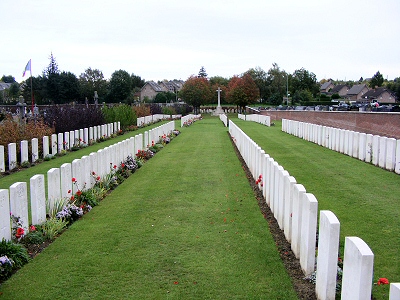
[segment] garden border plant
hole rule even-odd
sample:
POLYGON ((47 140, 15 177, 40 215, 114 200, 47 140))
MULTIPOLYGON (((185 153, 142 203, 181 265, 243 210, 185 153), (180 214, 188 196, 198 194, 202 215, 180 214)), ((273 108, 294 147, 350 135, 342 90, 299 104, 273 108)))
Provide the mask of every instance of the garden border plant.
MULTIPOLYGON (((161 136, 157 144, 152 140, 152 146, 146 150, 138 150, 134 158, 130 154, 119 166, 110 164, 110 172, 101 179, 94 171, 90 174, 95 180, 94 188, 86 189, 84 184, 82 188, 74 177, 71 182, 75 185, 77 191, 72 195, 56 201, 51 211, 47 201, 47 220, 42 224, 33 224, 29 226, 29 232, 25 232, 23 226, 21 219, 17 216, 11 215, 10 220, 12 223, 12 240, 8 241, 3 239, 0 245, 0 284, 33 258, 51 243, 55 240, 54 239, 75 222, 79 220, 83 215, 90 212, 93 207, 99 205, 109 192, 121 184, 147 161, 151 158, 175 137, 180 134, 180 130, 175 130, 170 134, 161 136)), ((67 194, 71 194, 71 189, 67 194)))

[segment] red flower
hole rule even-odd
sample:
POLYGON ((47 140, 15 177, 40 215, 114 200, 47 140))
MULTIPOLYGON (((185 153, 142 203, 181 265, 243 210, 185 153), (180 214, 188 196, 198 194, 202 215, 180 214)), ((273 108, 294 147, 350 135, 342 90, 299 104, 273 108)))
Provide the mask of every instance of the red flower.
POLYGON ((125 164, 123 162, 121 165, 121 168, 124 168, 125 166, 125 164))
POLYGON ((93 176, 96 175, 96 174, 93 170, 92 173, 93 176))
POLYGON ((76 178, 74 176, 72 179, 72 182, 76 182, 76 178))
POLYGON ((387 278, 380 278, 377 283, 378 285, 385 284, 389 284, 389 282, 387 278))
POLYGON ((100 176, 96 176, 98 177, 95 179, 99 181, 100 180, 100 176))
POLYGON ((74 196, 71 196, 70 200, 73 201, 74 200, 74 196))
POLYGON ((118 166, 114 165, 113 168, 116 169, 117 167, 118 166))
POLYGON ((18 229, 17 227, 16 234, 17 235, 15 235, 17 239, 21 238, 24 234, 24 229, 20 227, 18 229))
POLYGON ((68 194, 72 193, 71 192, 71 190, 68 190, 68 194))
POLYGON ((36 229, 34 225, 31 225, 29 229, 31 230, 29 231, 36 231, 36 229))
POLYGON ((76 192, 77 196, 81 196, 82 194, 83 193, 79 190, 76 192))
POLYGON ((178 281, 174 281, 175 286, 176 285, 180 283, 178 281))

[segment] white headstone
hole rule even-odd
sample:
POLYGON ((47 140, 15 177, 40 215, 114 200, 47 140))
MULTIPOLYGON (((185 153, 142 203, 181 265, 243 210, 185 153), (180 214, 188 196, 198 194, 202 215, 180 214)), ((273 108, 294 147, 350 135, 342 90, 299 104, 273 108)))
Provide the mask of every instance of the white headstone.
POLYGON ((49 137, 47 136, 43 136, 42 140, 43 148, 43 158, 46 159, 44 158, 48 157, 49 153, 49 137))
POLYGON ((70 148, 70 132, 64 132, 64 148, 65 150, 69 150, 70 148))
POLYGON ((372 162, 374 165, 378 165, 379 163, 379 154, 380 148, 379 150, 380 142, 380 136, 376 135, 373 135, 372 140, 372 152, 371 156, 372 158, 372 162))
POLYGON ((379 167, 384 168, 386 167, 386 155, 387 155, 386 151, 387 137, 380 137, 379 142, 379 152, 378 163, 379 167))
POLYGON ((57 134, 52 134, 51 137, 51 146, 52 152, 51 150, 51 155, 54 156, 57 154, 57 134))
POLYGON ((345 237, 344 253, 343 270, 341 300, 367 299, 371 299, 373 276, 373 267, 374 255, 368 245, 361 239, 357 237, 345 237))
POLYGON ((30 198, 31 208, 32 220, 32 224, 36 225, 44 223, 46 220, 46 206, 45 183, 45 179, 43 174, 37 174, 30 178, 30 198))
POLYGON ((386 147, 386 165, 385 167, 387 170, 394 171, 395 167, 396 159, 396 139, 392 138, 388 138, 387 140, 386 147))
POLYGON ((2 145, 0 145, 0 172, 5 172, 5 163, 4 150, 4 146, 2 145))
POLYGON ((17 167, 17 156, 16 147, 16 143, 9 143, 8 146, 8 150, 9 166, 9 170, 12 170, 17 167))
POLYGON ((285 178, 285 192, 284 196, 285 196, 284 218, 284 233, 286 238, 288 242, 291 242, 292 232, 292 223, 293 201, 293 188, 296 183, 296 179, 292 176, 290 176, 285 178))
POLYGON ((292 224, 292 232, 291 247, 296 257, 296 258, 300 258, 300 247, 302 232, 301 233, 302 215, 302 200, 303 194, 307 192, 303 185, 299 184, 294 184, 293 189, 293 201, 292 224))
POLYGON ((27 234, 29 227, 28 209, 27 188, 27 182, 17 182, 10 186, 10 213, 15 217, 19 217, 22 223, 22 226, 27 234))
POLYGON ((396 143, 396 150, 395 167, 395 172, 398 174, 400 174, 400 140, 397 140, 396 143))
POLYGON ((32 160, 31 160, 33 163, 37 161, 39 158, 39 149, 38 140, 37 138, 33 138, 31 142, 32 148, 32 160))
POLYGON ((21 152, 21 164, 29 162, 28 155, 29 157, 28 145, 28 141, 24 140, 20 142, 21 152))
POLYGON ((315 262, 315 254, 316 236, 318 213, 318 202, 314 195, 310 193, 305 193, 301 199, 302 203, 302 220, 301 224, 300 257, 300 261, 301 267, 305 275, 309 275, 314 272, 315 262))
POLYGON ((87 146, 89 143, 89 130, 88 128, 84 128, 83 131, 83 139, 87 146))
POLYGON ((400 298, 400 283, 391 283, 390 286, 389 296, 389 300, 399 300, 400 298))
POLYGON ((47 177, 48 197, 49 208, 51 212, 52 211, 55 205, 56 201, 59 201, 61 198, 60 173, 60 169, 58 168, 51 168, 47 173, 47 177))
POLYGON ((332 211, 322 210, 320 212, 318 243, 317 272, 316 283, 316 294, 318 299, 330 299, 334 300, 336 292, 337 271, 340 231, 340 222, 332 211))
POLYGON ((65 163, 60 166, 60 171, 61 191, 61 198, 70 198, 72 195, 72 168, 71 163, 65 163), (67 192, 71 191, 70 192, 70 193, 67 192))
POLYGON ((366 153, 366 133, 359 133, 359 149, 358 158, 363 161, 365 161, 366 153))
POLYGON ((75 145, 75 131, 70 131, 69 134, 69 149, 75 145))
POLYGON ((64 137, 63 133, 59 133, 58 135, 57 142, 57 152, 60 153, 61 153, 63 149, 64 151, 64 137))
POLYGON ((4 239, 8 241, 11 240, 11 234, 10 213, 9 193, 7 189, 0 189, 0 240, 4 239))

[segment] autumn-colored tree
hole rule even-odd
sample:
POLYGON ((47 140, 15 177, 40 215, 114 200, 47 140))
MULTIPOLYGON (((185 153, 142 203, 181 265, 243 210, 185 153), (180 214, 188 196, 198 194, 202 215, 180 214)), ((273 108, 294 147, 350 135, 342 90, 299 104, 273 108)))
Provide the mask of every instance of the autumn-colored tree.
POLYGON ((203 77, 197 77, 191 76, 185 83, 182 88, 180 92, 180 97, 188 104, 194 107, 194 113, 197 113, 200 106, 205 104, 210 103, 213 95, 210 89, 210 85, 208 79, 203 77))
POLYGON ((256 102, 260 95, 259 90, 256 84, 250 75, 250 74, 246 73, 241 77, 236 76, 232 77, 228 84, 227 99, 229 103, 235 104, 241 108, 245 108, 248 105, 256 102))

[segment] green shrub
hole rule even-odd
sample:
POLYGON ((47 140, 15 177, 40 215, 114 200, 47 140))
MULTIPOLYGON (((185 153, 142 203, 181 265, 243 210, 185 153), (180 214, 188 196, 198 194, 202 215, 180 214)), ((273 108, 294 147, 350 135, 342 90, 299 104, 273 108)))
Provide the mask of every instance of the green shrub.
POLYGON ((41 225, 41 231, 42 229, 44 235, 47 240, 52 240, 66 228, 68 223, 67 221, 53 217, 53 218, 48 219, 46 222, 41 225))
POLYGON ((13 265, 13 269, 17 269, 20 268, 25 264, 29 262, 29 256, 25 247, 21 244, 15 243, 11 241, 7 241, 3 238, 1 243, 0 244, 0 256, 4 256, 5 255, 10 259, 12 259, 14 263, 13 265))
MULTIPOLYGON (((45 241, 45 237, 42 231, 40 230, 34 230, 36 231, 31 231, 26 234, 23 239, 22 242, 25 246, 32 244, 41 244, 45 241)), ((40 226, 36 226, 39 228, 40 228, 40 226)))
POLYGON ((125 105, 121 105, 110 107, 105 106, 102 108, 102 112, 106 123, 120 122, 121 129, 124 130, 137 122, 137 118, 135 113, 131 106, 127 105, 123 104, 125 105))

